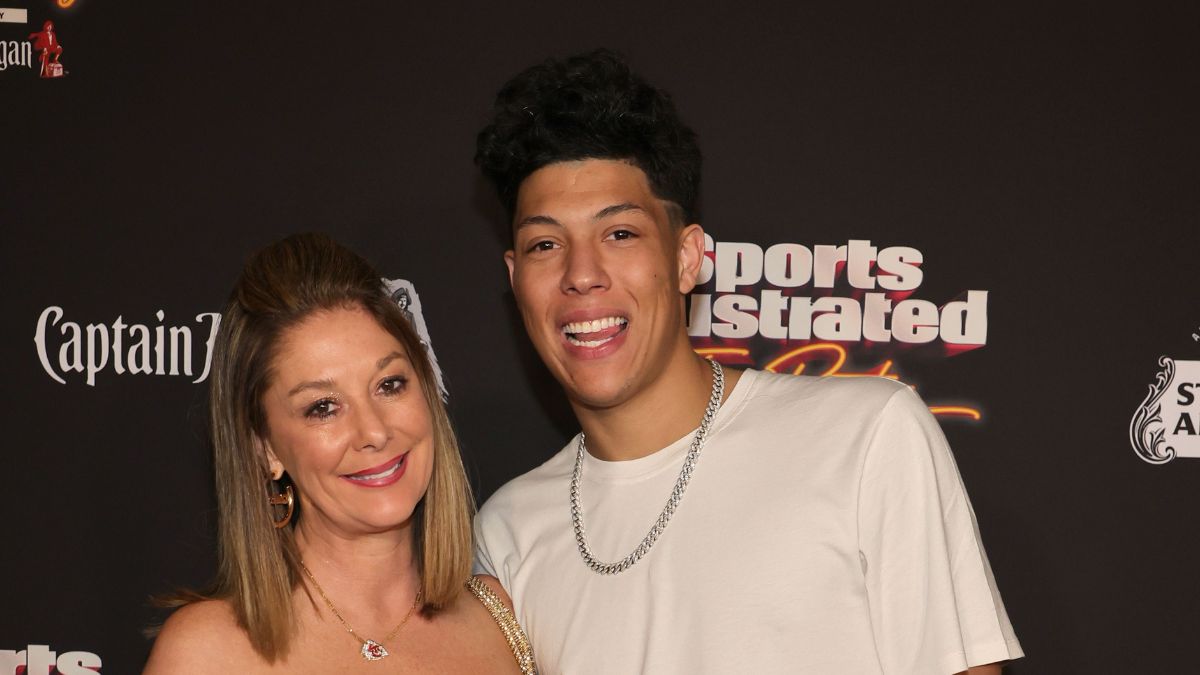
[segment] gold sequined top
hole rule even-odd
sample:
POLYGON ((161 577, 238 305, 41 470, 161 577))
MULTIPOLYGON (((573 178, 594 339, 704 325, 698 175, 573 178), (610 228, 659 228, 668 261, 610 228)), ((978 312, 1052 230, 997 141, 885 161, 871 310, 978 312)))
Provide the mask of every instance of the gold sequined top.
POLYGON ((487 585, 475 577, 471 577, 465 584, 487 609, 502 631, 513 653, 517 663, 523 675, 536 675, 537 671, 531 647, 527 637, 512 612, 487 585))

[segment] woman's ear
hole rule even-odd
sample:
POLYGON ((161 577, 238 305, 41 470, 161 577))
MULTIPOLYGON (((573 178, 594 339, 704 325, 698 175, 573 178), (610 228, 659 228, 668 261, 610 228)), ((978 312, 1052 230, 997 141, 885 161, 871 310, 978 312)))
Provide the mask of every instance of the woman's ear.
POLYGON ((268 472, 272 480, 279 480, 282 476, 285 470, 284 466, 272 449, 270 442, 254 435, 254 443, 256 450, 266 461, 268 472))

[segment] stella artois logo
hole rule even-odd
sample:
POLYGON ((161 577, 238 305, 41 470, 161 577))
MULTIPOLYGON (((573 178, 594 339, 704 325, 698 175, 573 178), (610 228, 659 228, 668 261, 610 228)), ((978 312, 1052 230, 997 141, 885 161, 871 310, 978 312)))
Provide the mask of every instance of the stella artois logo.
POLYGON ((1129 430, 1131 445, 1140 458, 1152 464, 1163 464, 1179 457, 1200 458, 1200 361, 1175 360, 1163 355, 1157 362, 1161 368, 1144 399, 1134 413, 1129 430))

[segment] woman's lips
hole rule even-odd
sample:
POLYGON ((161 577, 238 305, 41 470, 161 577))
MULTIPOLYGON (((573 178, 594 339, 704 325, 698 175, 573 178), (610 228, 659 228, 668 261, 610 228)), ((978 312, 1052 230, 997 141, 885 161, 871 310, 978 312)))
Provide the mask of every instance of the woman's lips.
POLYGON ((407 452, 383 464, 351 474, 342 475, 341 478, 355 485, 365 487, 383 487, 396 483, 403 475, 407 465, 406 461, 407 452))

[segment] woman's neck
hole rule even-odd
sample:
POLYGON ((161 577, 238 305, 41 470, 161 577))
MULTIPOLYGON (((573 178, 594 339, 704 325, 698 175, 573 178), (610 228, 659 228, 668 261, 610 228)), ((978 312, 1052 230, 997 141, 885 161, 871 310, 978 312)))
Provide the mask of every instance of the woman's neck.
POLYGON ((419 568, 415 555, 411 520, 398 530, 366 535, 350 535, 338 532, 315 517, 296 524, 295 537, 300 558, 326 595, 346 618, 348 613, 376 622, 386 622, 407 610, 420 587, 419 568))

